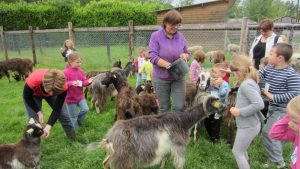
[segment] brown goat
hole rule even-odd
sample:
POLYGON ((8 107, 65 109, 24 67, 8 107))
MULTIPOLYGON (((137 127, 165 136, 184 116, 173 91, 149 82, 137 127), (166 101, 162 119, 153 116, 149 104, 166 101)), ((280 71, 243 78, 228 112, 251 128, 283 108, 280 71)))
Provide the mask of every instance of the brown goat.
POLYGON ((32 72, 32 68, 34 64, 33 63, 30 59, 29 59, 14 58, 10 59, 0 62, 0 79, 5 74, 7 78, 9 81, 10 83, 10 76, 9 71, 15 72, 17 73, 14 77, 16 80, 21 79, 25 80, 26 77, 32 72))
POLYGON ((40 149, 40 137, 43 133, 43 129, 40 125, 35 123, 33 119, 30 119, 29 124, 24 131, 24 136, 22 140, 15 144, 12 144, 0 145, 0 168, 3 169, 10 169, 31 168, 38 168, 39 163, 40 149))
POLYGON ((133 88, 127 83, 126 79, 127 78, 122 75, 122 70, 115 70, 115 71, 107 73, 107 77, 105 77, 102 81, 102 83, 106 85, 107 87, 111 84, 113 84, 118 92, 116 100, 116 110, 117 120, 121 120, 128 119, 139 116, 143 115, 147 115, 153 113, 157 113, 156 108, 158 111, 158 107, 155 103, 155 98, 153 97, 149 94, 145 94, 141 96, 137 95, 137 94, 133 88), (152 102, 154 104, 150 104, 148 104, 152 102))
POLYGON ((103 163, 105 169, 131 169, 143 167, 148 167, 156 165, 162 162, 161 168, 163 168, 168 154, 171 153, 173 160, 174 167, 177 169, 183 169, 185 162, 185 150, 189 140, 189 129, 197 122, 202 120, 210 114, 220 112, 224 107, 222 103, 217 102, 215 98, 209 97, 206 99, 200 99, 205 101, 192 107, 184 112, 166 113, 158 115, 142 116, 127 120, 123 120, 116 122, 112 128, 109 131, 107 135, 100 144, 100 147, 104 147, 107 151, 107 155, 103 163))

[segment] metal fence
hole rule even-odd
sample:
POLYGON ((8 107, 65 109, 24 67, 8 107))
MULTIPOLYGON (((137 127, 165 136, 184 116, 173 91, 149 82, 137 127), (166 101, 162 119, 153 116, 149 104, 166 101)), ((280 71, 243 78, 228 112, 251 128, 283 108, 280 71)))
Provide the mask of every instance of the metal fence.
MULTIPOLYGON (((148 25, 146 26, 134 26, 132 37, 130 31, 130 27, 114 27, 92 28, 69 28, 63 29, 41 30, 5 31, 1 31, 0 52, 0 60, 6 59, 6 49, 8 58, 20 57, 23 58, 33 58, 32 43, 34 46, 37 63, 43 66, 52 67, 65 66, 64 60, 59 51, 65 40, 70 38, 74 40, 76 49, 83 55, 83 67, 88 70, 102 70, 111 67, 114 61, 119 60, 123 61, 123 65, 130 59, 130 55, 136 56, 136 49, 140 46, 148 46, 149 41, 152 33, 161 27, 158 25, 148 25), (33 40, 30 39, 32 35, 33 40)), ((240 44, 242 35, 242 24, 237 24, 218 23, 214 24, 196 24, 182 25, 179 30, 185 35, 189 46, 201 45, 205 51, 218 50, 223 50, 227 51, 228 44, 240 44)), ((283 35, 289 38, 289 43, 293 45, 295 52, 300 52, 300 24, 275 24, 275 32, 283 35)), ((246 45, 246 54, 249 49, 254 39, 259 33, 257 25, 247 25, 246 45)))

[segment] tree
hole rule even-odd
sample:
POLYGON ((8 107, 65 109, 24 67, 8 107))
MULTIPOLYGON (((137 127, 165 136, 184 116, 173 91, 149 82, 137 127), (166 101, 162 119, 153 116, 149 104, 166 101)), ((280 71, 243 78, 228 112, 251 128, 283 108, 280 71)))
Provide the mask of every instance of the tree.
POLYGON ((176 6, 185 6, 192 5, 194 2, 194 0, 181 0, 179 4, 176 6))

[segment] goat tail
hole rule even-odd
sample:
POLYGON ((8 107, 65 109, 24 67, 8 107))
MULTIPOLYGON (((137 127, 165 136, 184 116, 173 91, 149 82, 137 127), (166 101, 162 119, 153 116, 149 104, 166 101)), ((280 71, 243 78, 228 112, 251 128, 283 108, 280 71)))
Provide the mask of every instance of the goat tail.
POLYGON ((100 142, 94 142, 90 143, 86 146, 86 150, 89 151, 95 150, 101 148, 103 148, 104 142, 103 144, 104 141, 104 140, 100 142))

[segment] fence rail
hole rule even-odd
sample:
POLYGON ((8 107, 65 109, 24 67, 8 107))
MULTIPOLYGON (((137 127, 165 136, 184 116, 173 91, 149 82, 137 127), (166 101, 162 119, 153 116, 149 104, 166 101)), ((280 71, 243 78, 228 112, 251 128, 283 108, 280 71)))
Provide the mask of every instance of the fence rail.
MULTIPOLYGON (((38 63, 52 63, 53 65, 64 64, 63 59, 60 55, 59 48, 61 48, 65 39, 72 39, 75 43, 78 50, 85 58, 85 64, 88 69, 102 69, 111 65, 113 61, 120 59, 124 61, 132 60, 136 52, 135 48, 139 46, 148 46, 152 32, 157 30, 162 26, 158 25, 134 26, 130 20, 128 26, 116 27, 100 27, 78 28, 73 28, 72 23, 68 23, 67 28, 61 29, 49 29, 41 30, 37 28, 32 30, 8 31, 3 31, 3 27, 0 27, 0 31, 1 39, 0 60, 16 57, 26 57, 31 58, 38 63)), ((241 46, 241 51, 247 53, 253 40, 259 33, 258 24, 247 24, 245 17, 242 23, 225 23, 203 24, 183 24, 179 29, 186 37, 189 46, 202 45, 205 51, 218 50, 223 50, 227 51, 228 44, 237 44, 241 46)), ((296 51, 300 50, 300 24, 291 24, 275 23, 275 32, 286 36, 296 51)))

